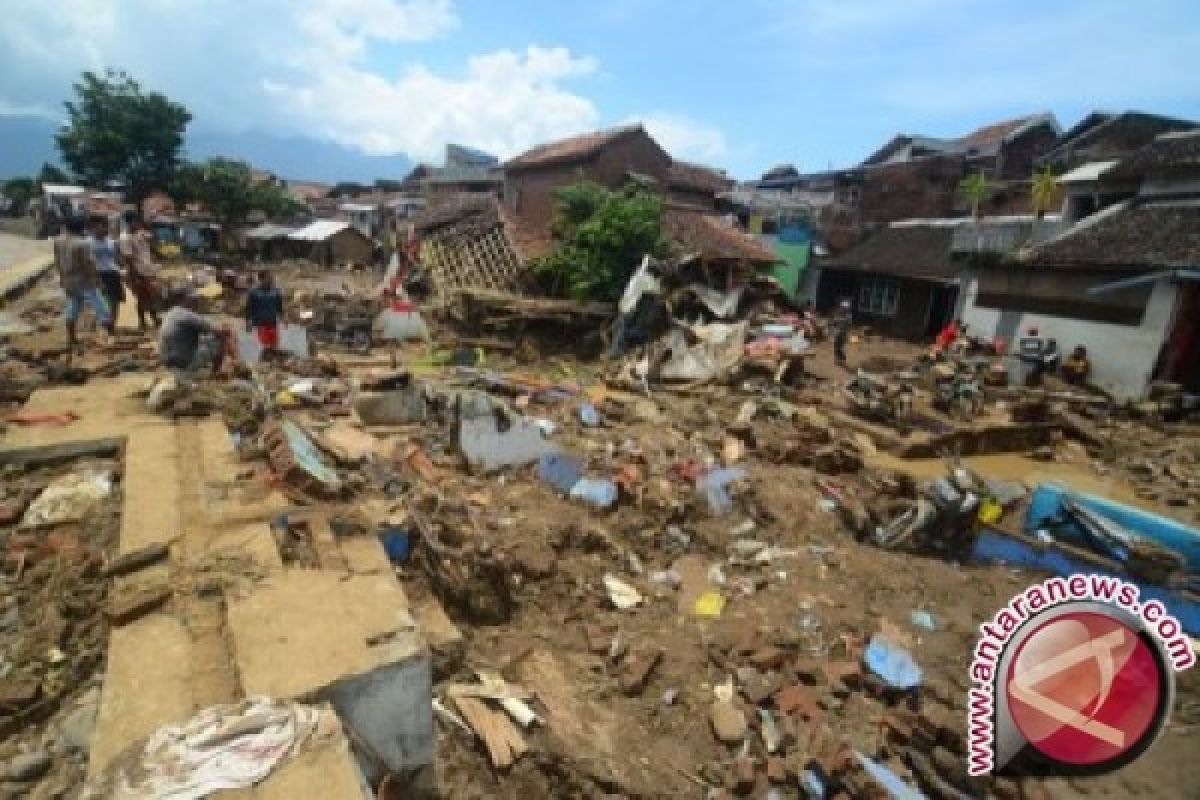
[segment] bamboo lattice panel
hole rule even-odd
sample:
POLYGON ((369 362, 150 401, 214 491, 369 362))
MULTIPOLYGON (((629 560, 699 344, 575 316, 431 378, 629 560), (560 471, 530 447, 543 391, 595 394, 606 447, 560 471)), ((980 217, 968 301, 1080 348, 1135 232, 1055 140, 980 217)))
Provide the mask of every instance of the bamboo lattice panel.
POLYGON ((520 263, 501 227, 497 226, 480 235, 454 235, 454 231, 444 231, 422 243, 420 254, 421 263, 429 270, 437 300, 440 305, 445 305, 457 289, 486 289, 508 292, 517 291, 520 263))

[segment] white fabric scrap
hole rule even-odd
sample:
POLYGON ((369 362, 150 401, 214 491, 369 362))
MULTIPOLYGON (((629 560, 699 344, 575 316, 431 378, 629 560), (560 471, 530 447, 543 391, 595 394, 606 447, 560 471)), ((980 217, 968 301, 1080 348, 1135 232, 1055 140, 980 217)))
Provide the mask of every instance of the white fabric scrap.
POLYGON ((202 711, 182 725, 162 727, 149 737, 137 758, 131 762, 121 761, 114 776, 112 797, 117 800, 198 800, 221 790, 251 787, 265 779, 282 760, 295 754, 312 736, 321 718, 320 709, 289 702, 257 697, 238 704, 213 706, 202 711))
POLYGON ((110 495, 113 487, 114 473, 110 469, 90 468, 60 477, 46 487, 28 508, 22 520, 22 527, 48 526, 81 520, 98 504, 110 495))
POLYGON ((642 296, 647 293, 654 294, 661 294, 661 283, 650 271, 650 256, 645 256, 641 264, 630 279, 626 286, 618 304, 618 309, 621 314, 628 314, 633 312, 642 296))

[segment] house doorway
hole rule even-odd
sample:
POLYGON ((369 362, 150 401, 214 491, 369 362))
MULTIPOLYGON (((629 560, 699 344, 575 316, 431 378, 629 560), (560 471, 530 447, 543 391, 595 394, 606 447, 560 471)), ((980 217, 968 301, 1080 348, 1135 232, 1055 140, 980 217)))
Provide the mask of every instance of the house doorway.
POLYGON ((934 337, 954 318, 958 295, 958 287, 954 285, 938 285, 933 290, 931 294, 930 308, 925 333, 926 338, 934 337))
POLYGON ((1186 392, 1200 392, 1200 283, 1186 282, 1179 285, 1172 327, 1160 355, 1159 368, 1156 373, 1159 379, 1182 385, 1186 392))

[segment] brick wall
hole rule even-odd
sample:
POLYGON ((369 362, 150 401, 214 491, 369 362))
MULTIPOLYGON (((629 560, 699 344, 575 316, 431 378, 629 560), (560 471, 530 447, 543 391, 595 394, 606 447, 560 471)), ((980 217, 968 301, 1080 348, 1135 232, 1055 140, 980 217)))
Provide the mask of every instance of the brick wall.
POLYGON ((553 214, 553 191, 583 178, 613 189, 625 184, 627 172, 636 172, 656 179, 661 185, 665 185, 667 171, 672 159, 646 134, 620 137, 591 159, 582 163, 554 164, 541 168, 523 169, 506 173, 503 197, 507 208, 519 214, 522 218, 538 224, 548 224, 553 214))

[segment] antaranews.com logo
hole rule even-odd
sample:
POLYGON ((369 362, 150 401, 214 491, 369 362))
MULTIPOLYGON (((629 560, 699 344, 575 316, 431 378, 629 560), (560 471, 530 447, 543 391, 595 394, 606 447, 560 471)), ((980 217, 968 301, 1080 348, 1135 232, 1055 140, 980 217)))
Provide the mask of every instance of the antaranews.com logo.
POLYGON ((1145 752, 1164 729, 1173 701, 1175 674, 1194 666, 1197 657, 1188 635, 1157 599, 1142 603, 1138 586, 1110 576, 1079 574, 1048 579, 1018 594, 988 622, 980 626, 981 637, 973 653, 968 708, 968 770, 970 774, 1015 773, 1030 775, 1095 775, 1121 768, 1145 752))

